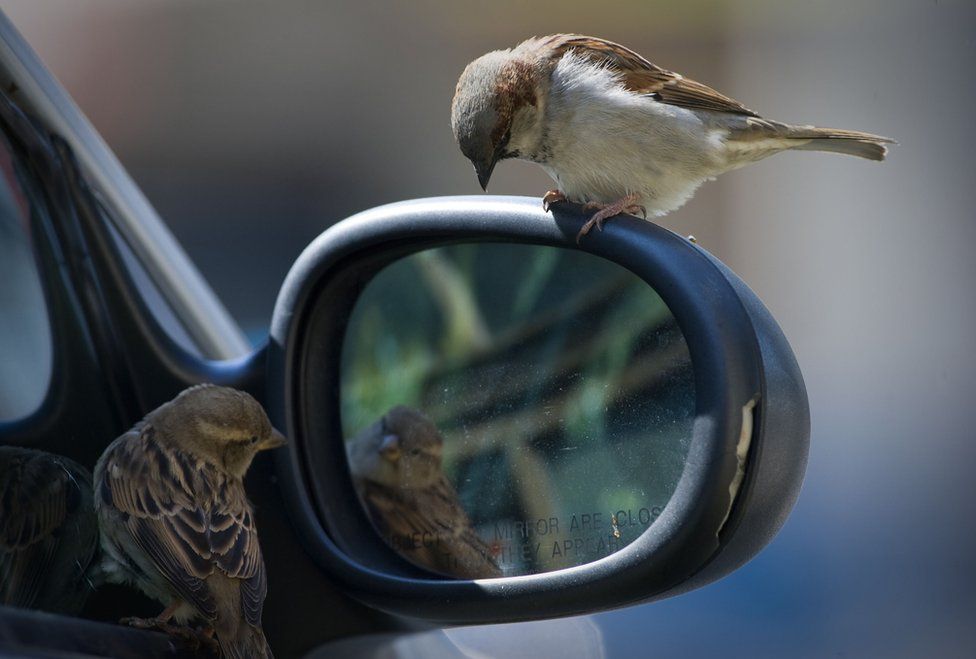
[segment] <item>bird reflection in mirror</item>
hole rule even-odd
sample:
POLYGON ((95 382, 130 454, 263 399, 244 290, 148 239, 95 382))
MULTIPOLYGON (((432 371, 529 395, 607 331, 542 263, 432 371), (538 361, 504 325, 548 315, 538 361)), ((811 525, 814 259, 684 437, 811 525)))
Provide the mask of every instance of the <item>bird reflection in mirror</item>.
POLYGON ((435 425, 419 411, 403 406, 396 406, 354 438, 348 446, 350 467, 357 490, 374 526, 387 543, 401 555, 412 562, 437 573, 460 578, 485 578, 502 576, 495 558, 497 551, 479 536, 459 500, 457 492, 443 472, 442 461, 443 438, 435 425))
POLYGON ((4 445, 0 450, 0 604, 64 614, 77 614, 94 588, 89 573, 97 549, 98 531, 93 503, 91 474, 82 466, 67 458, 42 451, 4 445))

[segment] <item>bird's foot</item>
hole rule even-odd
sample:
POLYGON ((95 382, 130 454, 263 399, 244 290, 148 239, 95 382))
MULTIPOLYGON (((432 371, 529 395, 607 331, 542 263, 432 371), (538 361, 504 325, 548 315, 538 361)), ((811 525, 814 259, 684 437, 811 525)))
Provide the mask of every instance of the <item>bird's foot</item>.
POLYGON ((173 624, 161 617, 148 618, 128 617, 120 619, 120 624, 144 630, 158 631, 177 638, 183 641, 194 650, 205 649, 215 654, 219 651, 219 647, 213 636, 213 628, 196 629, 190 626, 173 624))
POLYGON ((134 617, 127 617, 120 620, 120 624, 132 627, 138 629, 159 631, 176 636, 184 636, 186 632, 191 631, 187 627, 171 624, 168 620, 161 617, 144 618, 134 617))
POLYGON ((220 654, 219 645, 215 637, 215 629, 210 626, 206 626, 199 629, 195 630, 197 642, 197 649, 203 649, 216 656, 220 654))
POLYGON ((576 244, 579 244, 582 237, 590 232, 594 226, 601 231, 604 222, 608 219, 623 213, 635 215, 639 213, 646 219, 646 207, 637 204, 639 196, 633 193, 609 204, 590 202, 583 205, 583 211, 597 211, 583 226, 577 236, 576 244))
POLYGON ((567 201, 567 198, 565 194, 558 190, 548 190, 542 198, 543 209, 548 212, 553 204, 556 203, 567 201))
POLYGON ((150 618, 127 617, 120 620, 120 624, 129 626, 140 629, 147 629, 164 631, 174 627, 168 623, 173 617, 182 604, 181 600, 176 600, 169 603, 165 609, 157 616, 150 618))

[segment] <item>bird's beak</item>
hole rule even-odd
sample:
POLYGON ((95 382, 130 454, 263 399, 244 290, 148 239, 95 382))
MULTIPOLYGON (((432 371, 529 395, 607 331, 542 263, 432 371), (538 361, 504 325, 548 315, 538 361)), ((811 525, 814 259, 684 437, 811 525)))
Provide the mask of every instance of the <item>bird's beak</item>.
POLYGON ((379 454, 391 462, 396 462, 400 456, 400 443, 399 436, 395 434, 389 434, 384 436, 378 450, 379 454))
POLYGON ((494 154, 490 159, 476 162, 473 163, 478 177, 479 183, 484 191, 487 191, 487 186, 498 159, 494 154))
POLYGON ((281 447, 287 445, 287 440, 284 435, 277 430, 273 428, 267 439, 263 440, 259 445, 259 450, 266 450, 281 447))

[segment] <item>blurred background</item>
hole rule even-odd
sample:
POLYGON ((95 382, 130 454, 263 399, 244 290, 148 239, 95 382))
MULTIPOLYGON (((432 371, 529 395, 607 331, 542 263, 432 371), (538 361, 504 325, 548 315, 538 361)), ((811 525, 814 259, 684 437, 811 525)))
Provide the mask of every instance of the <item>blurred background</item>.
MULTIPOLYGON (((806 378, 814 420, 809 471, 796 509, 777 539, 751 563, 717 584, 671 600, 592 616, 610 655, 970 656, 976 644, 976 477, 976 436, 970 421, 976 388, 976 211, 973 157, 976 115, 976 3, 943 0, 788 3, 760 0, 741 2, 462 2, 352 3, 124 0, 4 0, 3 9, 77 101, 135 178, 250 337, 261 340, 283 277, 303 247, 327 226, 358 210, 403 198, 480 192, 474 173, 452 143, 448 111, 457 76, 468 61, 490 49, 510 46, 531 35, 575 31, 617 40, 664 66, 715 87, 775 120, 868 130, 900 141, 884 165, 823 154, 783 154, 705 185, 691 202, 663 220, 674 231, 692 235, 735 270, 764 300, 789 337, 806 378)), ((491 181, 493 193, 542 195, 550 181, 534 164, 502 162, 491 181)))

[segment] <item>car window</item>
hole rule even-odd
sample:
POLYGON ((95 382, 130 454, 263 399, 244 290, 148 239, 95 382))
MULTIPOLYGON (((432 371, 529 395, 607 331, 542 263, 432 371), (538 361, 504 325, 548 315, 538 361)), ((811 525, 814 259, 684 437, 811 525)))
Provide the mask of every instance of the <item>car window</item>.
POLYGON ((8 421, 24 417, 38 408, 48 390, 52 366, 52 341, 48 314, 29 230, 30 206, 18 180, 18 173, 8 143, 0 137, 0 421, 8 421))

